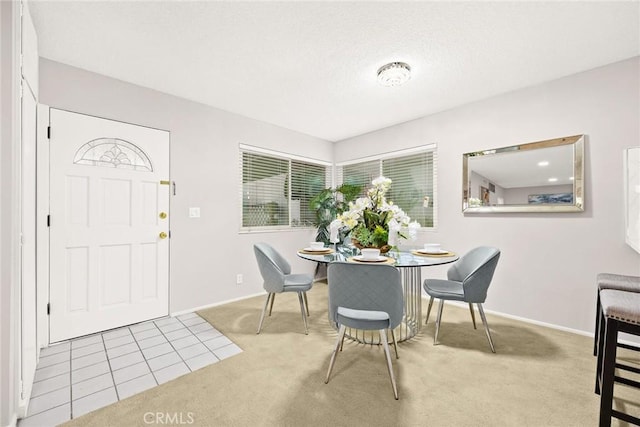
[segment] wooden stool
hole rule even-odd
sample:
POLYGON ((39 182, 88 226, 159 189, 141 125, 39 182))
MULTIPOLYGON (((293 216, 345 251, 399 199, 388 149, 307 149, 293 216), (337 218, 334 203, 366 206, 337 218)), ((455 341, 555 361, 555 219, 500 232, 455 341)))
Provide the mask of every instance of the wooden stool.
MULTIPOLYGON (((597 355, 599 330, 600 323, 603 316, 600 301, 600 291, 608 289, 618 290, 632 292, 640 292, 640 276, 634 276, 606 273, 601 273, 597 275, 597 293, 596 316, 594 335, 594 346, 593 353, 595 357, 597 355)), ((634 349, 625 344, 619 344, 620 347, 634 349)))
MULTIPOLYGON (((616 382, 640 389, 640 382, 621 377, 615 375, 615 369, 624 370, 635 373, 640 375, 640 369, 632 366, 616 363, 616 356, 618 344, 618 333, 623 332, 638 336, 640 336, 640 293, 608 289, 600 291, 599 296, 602 313, 599 326, 597 360, 596 393, 600 393, 600 426, 610 426, 612 417, 640 426, 640 419, 630 415, 613 409, 613 399, 614 383, 616 382)), ((640 351, 637 347, 631 347, 632 350, 640 351)))

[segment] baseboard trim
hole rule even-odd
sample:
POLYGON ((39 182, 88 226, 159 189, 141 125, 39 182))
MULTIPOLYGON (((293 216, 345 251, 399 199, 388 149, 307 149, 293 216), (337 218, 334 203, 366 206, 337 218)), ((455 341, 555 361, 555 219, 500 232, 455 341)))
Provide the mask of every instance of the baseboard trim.
MULTIPOLYGON (((531 324, 574 334, 587 337, 594 338, 595 332, 589 332, 566 327, 539 321, 495 311, 485 309, 485 312, 497 316, 531 324)), ((640 340, 637 341, 625 339, 618 339, 619 343, 636 346, 640 345, 640 340)), ((447 301, 446 303, 462 308, 468 308, 467 304, 451 301, 447 301)), ((423 296, 424 300, 428 298, 423 296)))
POLYGON ((265 291, 249 295, 222 301, 197 307, 189 309, 172 312, 171 311, 170 316, 174 317, 185 314, 189 313, 219 306, 259 296, 266 295, 265 291))
MULTIPOLYGON (((575 334, 585 336, 593 337, 594 333, 566 327, 549 323, 539 321, 519 316, 504 313, 492 310, 489 310, 485 308, 485 312, 493 315, 522 322, 545 327, 552 329, 558 330, 575 334)), ((444 303, 463 308, 468 308, 468 304, 452 301, 447 301, 444 303)), ((423 296, 424 300, 428 297, 423 296)))
POLYGON ((6 427, 16 427, 18 419, 16 414, 14 414, 11 419, 10 423, 5 426, 6 427))
POLYGON ((594 334, 589 332, 553 324, 517 316, 491 310, 485 310, 485 312, 498 316, 540 326, 571 333, 584 336, 589 336, 593 338, 594 334))
MULTIPOLYGON (((583 336, 594 337, 594 333, 575 329, 522 317, 491 310, 485 309, 485 312, 497 316, 539 326, 583 336)), ((215 307, 247 299, 265 295, 267 293, 263 291, 261 292, 248 295, 201 306, 190 309, 173 312, 169 315, 175 317, 180 315, 215 307)), ((468 304, 465 304, 453 301, 446 301, 445 303, 462 308, 466 308, 468 304)), ((618 340, 622 343, 634 345, 638 345, 637 342, 626 340, 618 340)), ((423 294, 422 299, 428 299, 423 294)))

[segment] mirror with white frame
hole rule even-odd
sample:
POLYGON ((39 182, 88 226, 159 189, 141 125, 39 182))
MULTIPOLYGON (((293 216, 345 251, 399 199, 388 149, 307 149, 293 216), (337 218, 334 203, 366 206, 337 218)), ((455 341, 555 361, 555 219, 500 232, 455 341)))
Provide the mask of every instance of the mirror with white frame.
POLYGON ((524 212, 580 212, 584 210, 584 134, 468 153, 463 154, 463 213, 524 212))

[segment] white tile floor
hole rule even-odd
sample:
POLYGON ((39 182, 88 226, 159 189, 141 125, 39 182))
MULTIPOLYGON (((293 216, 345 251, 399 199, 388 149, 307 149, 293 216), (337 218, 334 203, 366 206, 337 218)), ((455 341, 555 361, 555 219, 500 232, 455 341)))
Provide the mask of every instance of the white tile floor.
POLYGON ((241 352, 241 349, 195 313, 146 322, 68 341, 43 349, 35 375, 28 415, 18 423, 18 427, 39 426, 53 426, 133 395, 241 352))

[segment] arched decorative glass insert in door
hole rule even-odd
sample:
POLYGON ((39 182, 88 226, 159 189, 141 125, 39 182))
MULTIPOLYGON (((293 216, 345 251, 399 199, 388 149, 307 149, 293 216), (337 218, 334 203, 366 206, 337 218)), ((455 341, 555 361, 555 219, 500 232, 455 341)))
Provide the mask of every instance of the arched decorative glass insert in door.
POLYGON ((153 171, 152 163, 146 153, 135 145, 125 140, 114 138, 99 138, 88 142, 80 147, 76 153, 74 159, 74 164, 79 164, 96 166, 138 170, 143 171, 153 171))

